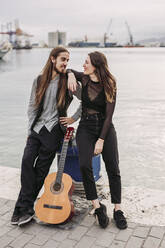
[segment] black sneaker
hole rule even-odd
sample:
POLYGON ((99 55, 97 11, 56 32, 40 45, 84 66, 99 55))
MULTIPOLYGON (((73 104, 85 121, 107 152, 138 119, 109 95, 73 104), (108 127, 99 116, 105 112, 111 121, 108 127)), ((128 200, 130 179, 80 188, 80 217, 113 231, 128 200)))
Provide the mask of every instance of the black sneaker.
POLYGON ((106 228, 107 227, 109 223, 109 219, 106 212, 106 207, 105 205, 100 203, 100 208, 95 209, 95 214, 94 212, 95 217, 97 216, 99 224, 102 228, 106 228))
POLYGON ((126 229, 127 227, 127 222, 123 212, 120 210, 115 211, 115 210, 114 208, 113 217, 114 219, 117 227, 120 229, 126 229))
POLYGON ((20 217, 18 222, 18 226, 21 226, 25 224, 30 222, 33 218, 34 217, 34 213, 26 213, 20 217))
POLYGON ((11 218, 11 224, 13 225, 17 225, 20 217, 20 213, 18 208, 15 208, 13 214, 11 218))
POLYGON ((19 221, 20 215, 18 214, 13 213, 12 217, 11 218, 11 224, 13 225, 17 225, 19 221))

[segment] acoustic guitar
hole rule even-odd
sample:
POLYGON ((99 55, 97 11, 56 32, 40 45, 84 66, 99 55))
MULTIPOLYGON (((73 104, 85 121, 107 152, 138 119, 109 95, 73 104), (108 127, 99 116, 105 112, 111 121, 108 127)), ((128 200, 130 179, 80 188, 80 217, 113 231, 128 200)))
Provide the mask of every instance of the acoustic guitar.
POLYGON ((44 187, 45 189, 43 194, 36 204, 35 209, 36 216, 42 221, 51 224, 57 224, 62 223, 69 219, 73 216, 74 208, 73 202, 71 200, 71 196, 73 191, 74 185, 73 187, 72 178, 67 174, 63 173, 68 145, 69 141, 73 134, 74 128, 72 127, 68 127, 65 135, 63 144, 60 158, 57 172, 49 174, 46 178, 44 183, 44 187))

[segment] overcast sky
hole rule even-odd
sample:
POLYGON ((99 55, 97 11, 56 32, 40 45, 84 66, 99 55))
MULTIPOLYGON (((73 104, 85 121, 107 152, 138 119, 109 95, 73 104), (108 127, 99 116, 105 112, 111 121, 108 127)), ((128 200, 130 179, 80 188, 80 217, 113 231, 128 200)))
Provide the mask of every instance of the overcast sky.
POLYGON ((7 22, 14 22, 14 19, 19 19, 20 27, 25 31, 34 35, 33 40, 43 40, 47 41, 47 33, 49 32, 58 30, 67 32, 67 41, 78 38, 83 38, 86 34, 91 39, 102 39, 104 32, 106 32, 111 18, 112 18, 112 23, 109 34, 114 39, 124 39, 129 36, 125 24, 125 20, 128 22, 135 41, 142 39, 153 37, 158 37, 165 36, 165 0, 69 0, 65 1, 49 0, 0 0, 0 24, 4 24, 7 22))

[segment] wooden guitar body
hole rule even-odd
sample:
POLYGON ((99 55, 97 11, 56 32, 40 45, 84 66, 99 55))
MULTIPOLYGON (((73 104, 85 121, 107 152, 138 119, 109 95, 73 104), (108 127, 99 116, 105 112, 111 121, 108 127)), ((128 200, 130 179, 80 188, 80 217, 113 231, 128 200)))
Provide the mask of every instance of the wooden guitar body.
POLYGON ((73 189, 72 178, 68 175, 64 173, 63 172, 61 186, 59 190, 55 190, 53 186, 54 186, 54 181, 56 178, 57 173, 56 172, 48 175, 45 180, 44 185, 45 189, 43 194, 36 204, 35 209, 36 216, 42 221, 51 224, 57 224, 62 223, 68 219, 72 214, 73 216, 74 207, 72 202, 71 201, 71 196, 73 189))

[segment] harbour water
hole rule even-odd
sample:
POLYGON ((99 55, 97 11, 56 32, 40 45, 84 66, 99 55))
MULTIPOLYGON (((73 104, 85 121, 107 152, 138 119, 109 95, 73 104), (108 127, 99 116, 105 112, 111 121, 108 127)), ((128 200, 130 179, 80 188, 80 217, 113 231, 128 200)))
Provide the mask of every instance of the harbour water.
MULTIPOLYGON (((117 132, 120 158, 120 167, 122 178, 123 186, 134 186, 147 187, 153 189, 165 190, 165 158, 164 154, 165 142, 165 98, 164 94, 165 90, 164 78, 165 58, 165 48, 116 48, 108 49, 100 48, 99 50, 105 53, 108 59, 111 72, 115 75, 117 82, 118 94, 116 107, 113 120, 117 132)), ((31 87, 33 80, 41 70, 47 59, 50 49, 33 49, 31 50, 22 50, 10 52, 0 63, 0 166, 15 167, 20 168, 21 159, 27 136, 27 108, 31 87)), ((68 50, 70 51, 70 58, 69 67, 81 71, 83 62, 89 51, 97 50, 94 48, 73 48, 68 50)), ((69 110, 70 115, 74 112, 78 101, 75 99, 69 110)), ((104 166, 102 162, 102 173, 105 174, 104 166)))

